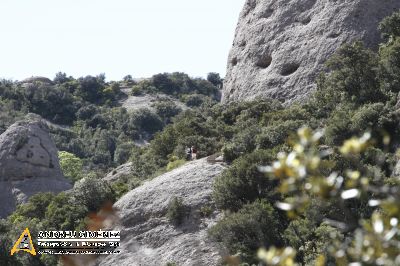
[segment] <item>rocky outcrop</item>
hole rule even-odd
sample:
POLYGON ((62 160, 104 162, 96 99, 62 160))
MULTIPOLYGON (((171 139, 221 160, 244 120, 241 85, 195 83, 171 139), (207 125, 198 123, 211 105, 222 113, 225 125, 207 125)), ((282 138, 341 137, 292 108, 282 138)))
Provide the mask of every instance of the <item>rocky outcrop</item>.
POLYGON ((22 84, 33 83, 41 83, 53 85, 54 84, 53 81, 46 77, 38 76, 33 76, 28 78, 27 78, 21 81, 22 84))
POLYGON ((58 160, 57 150, 54 143, 50 138, 46 124, 39 120, 29 120, 15 123, 0 136, 0 203, 0 217, 5 217, 13 211, 17 204, 25 202, 30 196, 39 192, 59 192, 72 188, 71 184, 64 178, 58 160))
POLYGON ((101 257, 98 263, 103 266, 109 265, 130 266, 140 265, 153 266, 165 265, 169 262, 174 262, 180 266, 186 266, 218 265, 225 252, 217 244, 210 241, 207 236, 207 229, 216 222, 220 215, 216 211, 209 218, 202 218, 199 212, 200 208, 211 203, 212 184, 215 177, 223 171, 224 165, 217 163, 211 164, 205 159, 190 162, 179 168, 158 177, 129 192, 118 201, 114 206, 118 211, 121 220, 120 225, 115 228, 121 230, 121 255, 115 256, 101 257), (184 203, 190 210, 183 224, 179 226, 172 225, 165 216, 167 212, 169 202, 174 197, 181 197, 184 203))
POLYGON ((106 175, 103 179, 104 180, 112 183, 115 182, 122 181, 123 178, 128 176, 132 174, 132 162, 128 162, 119 166, 106 175))
POLYGON ((378 24, 384 18, 400 8, 400 0, 386 0, 382 1, 368 0, 247 0, 240 16, 232 49, 229 55, 227 73, 224 84, 223 97, 222 102, 227 102, 252 99, 259 97, 281 99, 289 102, 302 99, 315 88, 315 79, 321 71, 326 60, 343 44, 360 38, 368 47, 375 48, 380 41, 380 34, 378 30, 378 24))

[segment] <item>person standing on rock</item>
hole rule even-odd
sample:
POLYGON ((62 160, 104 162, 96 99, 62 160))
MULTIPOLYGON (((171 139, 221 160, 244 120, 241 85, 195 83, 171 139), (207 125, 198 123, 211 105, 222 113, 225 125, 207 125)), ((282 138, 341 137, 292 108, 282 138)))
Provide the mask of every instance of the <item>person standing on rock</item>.
POLYGON ((197 150, 195 146, 192 146, 191 149, 191 158, 192 160, 196 160, 197 158, 197 150))
POLYGON ((188 160, 188 161, 192 159, 192 149, 189 147, 187 147, 186 152, 186 160, 188 160))

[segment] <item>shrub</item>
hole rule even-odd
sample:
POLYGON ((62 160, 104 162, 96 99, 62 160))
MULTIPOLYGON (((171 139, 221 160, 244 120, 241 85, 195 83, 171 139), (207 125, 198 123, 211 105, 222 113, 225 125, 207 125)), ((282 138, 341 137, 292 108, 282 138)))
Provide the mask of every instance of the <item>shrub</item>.
POLYGON ((386 45, 381 46, 379 53, 380 57, 380 77, 382 80, 381 84, 386 91, 390 91, 396 93, 400 91, 399 85, 400 87, 400 36, 392 39, 390 43, 386 45))
POLYGON ((287 121, 280 121, 273 124, 267 127, 262 128, 261 132, 256 138, 257 147, 263 149, 270 149, 283 143, 287 141, 289 136, 290 132, 294 132, 298 128, 304 125, 304 121, 295 121, 289 120, 287 121))
POLYGON ((82 160, 71 153, 63 151, 60 151, 58 154, 59 159, 61 168, 64 175, 67 178, 73 182, 75 182, 82 178, 83 161, 82 160))
POLYGON ((221 86, 223 81, 220 76, 219 73, 211 72, 207 74, 207 80, 213 84, 215 86, 221 86))
POLYGON ((116 182, 111 185, 112 188, 115 193, 115 196, 116 200, 117 200, 122 197, 122 196, 128 192, 129 192, 129 185, 124 182, 116 182))
POLYGON ((187 106, 192 107, 198 107, 202 105, 205 101, 207 98, 206 96, 198 94, 195 94, 191 95, 186 95, 182 97, 182 100, 187 106))
POLYGON ((171 122, 171 118, 175 116, 181 112, 182 110, 181 108, 176 105, 173 101, 162 101, 160 102, 159 102, 152 104, 152 107, 154 107, 158 116, 161 117, 165 124, 167 124, 171 122))
POLYGON ((225 144, 222 150, 224 157, 227 162, 230 162, 244 154, 250 153, 251 151, 255 150, 256 146, 256 138, 254 137, 260 130, 257 124, 254 126, 250 126, 244 129, 237 133, 229 143, 225 144))
POLYGON ((129 159, 133 148, 134 148, 135 144, 132 142, 126 142, 128 143, 123 143, 117 146, 114 156, 114 161, 119 165, 126 163, 129 159))
POLYGON ((255 253, 259 247, 268 247, 274 245, 282 245, 281 233, 283 229, 282 222, 280 221, 278 216, 270 204, 264 201, 258 200, 252 203, 244 205, 242 209, 235 213, 228 215, 219 222, 213 227, 209 231, 210 236, 215 240, 222 243, 229 251, 232 254, 240 253, 242 257, 242 261, 250 263, 256 263, 255 253))
POLYGON ((89 175, 75 183, 74 190, 73 188, 72 195, 73 201, 77 204, 82 206, 86 206, 90 212, 96 212, 104 205, 111 202, 112 204, 115 200, 115 194, 114 192, 108 183, 95 177, 89 175))
POLYGON ((385 42, 389 41, 390 39, 391 38, 400 37, 400 12, 396 12, 389 16, 387 17, 380 23, 379 28, 381 32, 385 42))
MULTIPOLYGON (((84 201, 74 202, 71 198, 71 194, 67 193, 61 193, 56 196, 46 209, 45 219, 43 221, 45 230, 76 230, 77 228, 81 228, 85 218, 88 213, 87 205, 79 204, 84 201)), ((97 195, 85 195, 85 197, 91 197, 93 201, 99 196, 97 195)))
POLYGON ((214 211, 214 207, 211 205, 205 205, 200 208, 199 212, 202 218, 203 216, 203 218, 210 217, 212 215, 214 211))
POLYGON ((99 111, 95 105, 91 104, 83 106, 78 110, 76 115, 78 119, 85 120, 87 120, 93 117, 99 111))
POLYGON ((186 163, 186 161, 182 159, 177 159, 179 160, 176 160, 169 162, 166 169, 168 170, 166 171, 170 171, 172 170, 180 167, 186 163))
MULTIPOLYGON (((381 90, 377 77, 378 71, 378 58, 376 54, 365 48, 361 42, 356 42, 352 44, 347 44, 341 47, 336 54, 329 59, 327 65, 331 71, 319 84, 321 90, 335 90, 339 94, 344 92, 351 101, 359 104, 380 101, 385 99, 385 96, 381 90)), ((336 97, 335 103, 340 99, 340 97, 336 97)))
POLYGON ((14 213, 10 217, 10 221, 17 223, 26 218, 32 218, 43 219, 45 216, 47 208, 52 201, 55 195, 52 193, 38 193, 29 198, 28 202, 24 204, 18 206, 14 213))
POLYGON ((169 203, 167 214, 167 218, 168 218, 170 222, 177 226, 181 225, 183 222, 186 216, 187 212, 187 207, 183 204, 183 200, 180 198, 174 197, 169 203))
POLYGON ((152 112, 148 109, 141 109, 139 110, 138 110, 133 113, 129 122, 132 126, 136 127, 141 131, 143 131, 152 134, 156 133, 158 131, 162 130, 163 126, 163 123, 158 115, 152 112))
POLYGON ((258 171, 258 166, 273 160, 275 152, 269 150, 257 150, 234 161, 231 167, 224 171, 222 175, 216 178, 213 187, 213 198, 217 207, 226 210, 238 211, 244 204, 250 203, 260 198, 276 199, 277 195, 278 194, 272 193, 277 183, 278 182, 269 180, 266 176, 258 171))
POLYGON ((341 104, 331 115, 327 122, 326 133, 325 137, 327 144, 335 145, 339 145, 346 139, 353 135, 353 132, 350 130, 351 126, 351 117, 353 112, 353 108, 349 105, 341 104))

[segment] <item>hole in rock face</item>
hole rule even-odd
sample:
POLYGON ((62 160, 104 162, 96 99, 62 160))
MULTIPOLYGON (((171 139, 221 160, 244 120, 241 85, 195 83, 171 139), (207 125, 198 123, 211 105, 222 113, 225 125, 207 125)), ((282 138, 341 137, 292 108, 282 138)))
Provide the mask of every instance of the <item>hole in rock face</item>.
POLYGON ((27 157, 28 159, 33 157, 34 154, 33 153, 31 150, 28 150, 26 155, 26 159, 27 157))
POLYGON ((329 38, 333 39, 339 37, 340 35, 341 34, 337 33, 333 32, 335 33, 331 33, 328 35, 328 39, 329 38))
POLYGON ((256 63, 256 67, 257 66, 261 68, 265 68, 269 67, 272 61, 272 57, 270 55, 266 54, 267 55, 263 55, 261 58, 260 57, 256 63))
POLYGON ((267 18, 271 17, 274 12, 274 10, 270 8, 268 8, 268 9, 261 13, 260 18, 267 18))
POLYGON ((232 58, 231 62, 232 66, 236 66, 238 64, 238 60, 235 56, 234 58, 232 58))
POLYGON ((284 65, 281 71, 281 75, 286 76, 288 76, 296 72, 298 69, 300 65, 296 63, 292 63, 284 65))
POLYGON ((305 25, 309 24, 311 21, 311 17, 307 17, 300 22, 304 25, 305 25))

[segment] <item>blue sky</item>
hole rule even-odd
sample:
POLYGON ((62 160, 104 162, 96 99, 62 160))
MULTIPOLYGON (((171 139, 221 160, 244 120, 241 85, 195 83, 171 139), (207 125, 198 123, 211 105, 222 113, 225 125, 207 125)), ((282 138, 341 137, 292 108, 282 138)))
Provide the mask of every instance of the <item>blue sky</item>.
POLYGON ((17 80, 36 75, 53 78, 56 72, 62 71, 75 77, 105 73, 108 80, 118 80, 127 74, 137 77, 147 77, 157 73, 179 71, 185 72, 192 76, 204 76, 209 72, 218 72, 224 77, 228 53, 231 46, 238 17, 245 0, 38 0, 0 0, 0 31, 2 35, 0 43, 0 77, 17 80))

